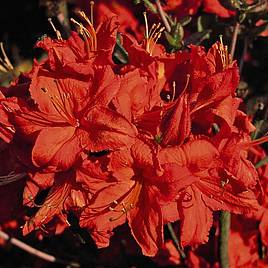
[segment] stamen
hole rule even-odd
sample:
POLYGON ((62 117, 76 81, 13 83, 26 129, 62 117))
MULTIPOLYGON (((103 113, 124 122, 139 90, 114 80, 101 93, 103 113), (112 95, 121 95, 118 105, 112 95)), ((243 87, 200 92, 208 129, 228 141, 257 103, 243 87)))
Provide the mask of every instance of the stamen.
POLYGON ((153 51, 156 44, 165 28, 166 27, 159 28, 161 27, 161 23, 158 23, 156 26, 155 22, 149 32, 149 29, 147 15, 145 11, 143 14, 144 15, 145 27, 145 49, 151 56, 153 53, 153 51))
POLYGON ((79 127, 79 121, 75 118, 73 114, 69 112, 67 107, 68 103, 66 103, 66 99, 70 98, 69 97, 69 94, 65 94, 65 93, 61 91, 61 88, 64 88, 64 83, 63 85, 62 81, 54 80, 59 96, 49 94, 49 90, 46 88, 41 88, 41 91, 48 95, 50 99, 53 106, 60 116, 65 120, 71 125, 75 127, 79 127))
POLYGON ((220 42, 220 43, 217 47, 222 63, 224 69, 228 67, 232 62, 232 60, 228 52, 228 46, 223 44, 223 39, 222 35, 219 36, 220 42))
POLYGON ((184 88, 185 89, 183 89, 181 94, 183 94, 185 92, 189 85, 190 79, 190 74, 187 74, 186 77, 186 82, 184 88))
POLYGON ((153 34, 155 35, 151 35, 149 39, 149 44, 152 44, 149 50, 150 50, 150 55, 154 54, 153 53, 154 48, 157 42, 161 36, 163 31, 165 30, 165 27, 163 27, 157 32, 153 34))
POLYGON ((116 206, 111 205, 108 209, 112 212, 120 213, 118 216, 109 218, 109 221, 115 221, 119 219, 124 215, 125 215, 132 209, 133 209, 138 202, 140 193, 142 188, 142 184, 140 182, 136 181, 135 184, 126 197, 120 202, 119 202, 115 200, 111 203, 115 205, 116 206))
POLYGON ((160 23, 159 22, 157 26, 155 23, 152 25, 152 27, 149 32, 148 36, 150 36, 152 32, 160 23))
MULTIPOLYGON (((78 26, 79 30, 78 32, 83 36, 85 43, 86 41, 86 45, 88 52, 88 57, 90 53, 90 52, 97 51, 97 39, 96 32, 93 26, 93 14, 92 16, 92 20, 90 21, 89 19, 83 11, 79 11, 78 14, 79 16, 87 22, 88 26, 88 28, 83 25, 83 24, 78 22, 74 19, 72 18, 70 19, 74 24, 78 26)), ((92 4, 91 5, 92 7, 92 4)))
POLYGON ((175 97, 176 91, 176 83, 174 80, 172 83, 172 97, 171 102, 173 102, 175 97))
POLYGON ((219 35, 220 42, 223 46, 223 35, 219 35))
POLYGON ((58 31, 53 23, 51 18, 48 18, 48 20, 52 28, 56 34, 58 40, 63 41, 60 31, 58 31))
POLYGON ((144 12, 143 13, 145 24, 145 39, 147 39, 148 41, 149 37, 149 30, 148 25, 147 14, 148 13, 144 12))
POLYGON ((230 183, 229 182, 229 180, 227 177, 226 181, 221 180, 220 184, 221 182, 221 187, 224 188, 226 184, 230 183))
POLYGON ((88 31, 90 35, 92 44, 92 51, 97 51, 97 39, 96 32, 92 23, 83 11, 79 11, 78 13, 88 24, 89 28, 86 28, 88 31))
POLYGON ((3 72, 10 72, 14 70, 14 68, 11 63, 5 52, 4 47, 2 42, 0 42, 0 46, 1 52, 3 56, 3 58, 0 57, 0 71, 3 72))

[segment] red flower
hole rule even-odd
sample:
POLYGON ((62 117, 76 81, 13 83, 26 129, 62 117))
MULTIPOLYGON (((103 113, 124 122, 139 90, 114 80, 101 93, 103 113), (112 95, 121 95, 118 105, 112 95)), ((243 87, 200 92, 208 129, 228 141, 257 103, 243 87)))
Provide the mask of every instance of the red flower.
POLYGON ((235 12, 231 10, 229 10, 222 6, 218 0, 203 0, 204 10, 206 12, 218 15, 220 17, 224 18, 228 18, 235 15, 235 12))
POLYGON ((212 211, 225 210, 235 213, 251 214, 259 215, 260 211, 260 207, 252 190, 247 188, 247 191, 236 186, 236 180, 225 175, 222 171, 222 163, 219 152, 212 143, 205 139, 191 141, 179 147, 167 148, 163 149, 161 153, 161 162, 165 162, 173 163, 182 167, 187 166, 192 174, 193 178, 186 187, 179 192, 178 205, 178 210, 181 221, 181 243, 184 245, 192 245, 207 242, 208 238, 208 233, 212 224, 212 211))
MULTIPOLYGON (((92 198, 92 202, 83 212, 81 216, 80 223, 82 227, 87 227, 90 231, 94 233, 93 237, 100 248, 109 244, 109 237, 107 237, 105 243, 104 237, 96 234, 110 234, 115 227, 122 224, 127 220, 133 236, 142 249, 144 255, 154 256, 163 242, 163 218, 160 203, 172 201, 178 191, 176 186, 174 190, 174 176, 182 177, 188 181, 186 169, 174 169, 172 165, 167 164, 161 167, 158 162, 154 150, 141 140, 137 140, 130 150, 120 150, 111 154, 109 168, 113 175, 114 181, 107 182, 106 186, 99 190, 92 198)), ((182 181, 179 188, 186 183, 182 181)))
POLYGON ((39 171, 34 173, 27 179, 23 194, 23 202, 25 206, 32 207, 40 207, 38 211, 24 224, 23 233, 25 235, 34 230, 50 227, 52 233, 59 232, 58 227, 62 230, 69 226, 67 219, 67 214, 71 211, 79 217, 80 210, 87 205, 92 196, 101 186, 103 181, 105 181, 107 174, 101 170, 100 165, 89 160, 80 158, 78 163, 71 169, 65 172, 50 173, 43 171, 39 171), (36 204, 37 195, 48 189, 50 189, 44 201, 41 205, 36 204), (93 179, 94 177, 94 182, 90 184, 87 183, 93 179))
POLYGON ((71 32, 71 36, 66 40, 54 40, 46 36, 42 41, 37 42, 36 47, 42 48, 48 53, 48 57, 44 61, 44 62, 49 70, 67 73, 72 78, 74 75, 83 77, 94 74, 93 65, 113 65, 112 54, 116 41, 116 36, 119 25, 117 18, 114 16, 107 18, 100 23, 97 31, 82 11, 81 16, 84 20, 88 21, 87 26, 83 26, 83 24, 76 22, 80 28, 80 32, 82 31, 83 40, 76 32, 71 32), (92 37, 88 36, 87 32, 91 33, 92 37))
POLYGON ((182 17, 184 17, 190 15, 194 15, 198 10, 198 9, 201 5, 202 1, 200 0, 167 0, 164 9, 173 13, 177 16, 182 17))
POLYGON ((148 132, 158 140, 164 146, 182 144, 189 135, 191 130, 194 134, 203 134, 211 136, 213 124, 218 124, 221 135, 226 135, 235 127, 233 126, 236 116, 237 110, 241 100, 235 97, 235 91, 238 85, 239 79, 238 69, 235 63, 230 61, 227 49, 222 43, 217 43, 206 53, 202 47, 191 46, 191 52, 178 55, 178 60, 173 60, 172 65, 176 65, 168 73, 168 77, 165 89, 162 93, 163 97, 167 103, 165 104, 161 103, 153 109, 137 117, 136 122, 138 128, 142 131, 148 132))
POLYGON ((74 162, 83 150, 96 151, 119 148, 130 143, 136 134, 135 127, 130 124, 127 120, 117 113, 107 108, 108 104, 119 88, 119 80, 114 75, 110 67, 100 68, 96 70, 94 76, 85 81, 75 79, 66 77, 57 73, 51 73, 43 69, 36 65, 30 88, 31 97, 37 104, 37 106, 32 103, 21 105, 21 110, 14 115, 14 122, 21 136, 34 142, 32 153, 32 162, 38 167, 43 167, 48 165, 56 167, 58 169, 68 169, 74 162))

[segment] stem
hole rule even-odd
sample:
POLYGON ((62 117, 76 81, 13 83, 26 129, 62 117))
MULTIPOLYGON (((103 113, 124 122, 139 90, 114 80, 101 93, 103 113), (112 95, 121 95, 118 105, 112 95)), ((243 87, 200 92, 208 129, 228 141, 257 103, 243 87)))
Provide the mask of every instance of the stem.
POLYGON ((186 256, 182 248, 181 248, 179 240, 176 235, 173 228, 171 223, 168 223, 167 225, 172 239, 179 253, 182 260, 185 260, 186 256))
POLYGON ((231 59, 233 59, 236 45, 237 41, 238 33, 240 25, 238 22, 237 22, 234 29, 232 37, 231 48, 231 53, 230 51, 231 59))
MULTIPOLYGON (((220 268, 229 268, 229 260, 228 247, 229 233, 231 221, 231 213, 226 211, 221 211, 220 214, 220 219, 219 221, 220 225, 219 246, 219 256, 220 268)), ((232 37, 231 47, 231 51, 230 53, 231 59, 233 59, 239 30, 240 24, 237 22, 234 29, 232 37)))
POLYGON ((161 5, 160 0, 155 0, 159 14, 165 27, 168 32, 171 32, 171 28, 164 12, 161 5))
POLYGON ((228 248, 229 232, 231 221, 231 216, 230 212, 225 211, 221 211, 220 214, 220 227, 219 246, 219 256, 220 268, 229 268, 229 263, 228 248))
POLYGON ((0 231, 0 238, 1 238, 6 241, 7 241, 11 244, 31 254, 46 261, 54 263, 59 263, 69 265, 69 267, 79 267, 81 266, 77 263, 70 262, 72 263, 70 263, 59 259, 54 256, 51 255, 41 251, 15 238, 10 237, 9 235, 2 231, 0 231))

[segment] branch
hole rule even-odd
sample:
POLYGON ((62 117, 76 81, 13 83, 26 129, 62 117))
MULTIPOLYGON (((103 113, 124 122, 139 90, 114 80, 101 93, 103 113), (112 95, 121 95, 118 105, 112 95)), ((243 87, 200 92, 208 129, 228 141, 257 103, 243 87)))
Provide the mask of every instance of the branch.
POLYGON ((232 36, 231 49, 230 53, 231 57, 231 59, 233 59, 236 45, 237 41, 238 34, 240 26, 241 25, 237 22, 234 28, 233 34, 232 36))
POLYGON ((185 260, 186 256, 183 250, 180 245, 180 243, 175 233, 171 223, 168 223, 167 225, 172 239, 179 253, 182 260, 185 260))
POLYGON ((155 0, 157 7, 157 9, 164 25, 167 31, 170 32, 171 32, 171 28, 164 12, 161 5, 160 0, 155 0))
POLYGON ((0 231, 0 238, 1 238, 13 245, 29 253, 30 254, 35 256, 48 262, 64 264, 69 266, 70 267, 80 267, 79 263, 73 262, 69 262, 56 258, 56 257, 41 251, 15 238, 9 236, 9 235, 2 231, 0 231))

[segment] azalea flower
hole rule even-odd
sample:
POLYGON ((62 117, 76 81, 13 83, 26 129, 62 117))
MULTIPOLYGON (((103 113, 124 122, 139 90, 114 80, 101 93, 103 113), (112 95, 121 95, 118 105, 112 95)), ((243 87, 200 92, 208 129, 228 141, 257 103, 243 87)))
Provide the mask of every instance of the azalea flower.
POLYGON ((206 139, 198 139, 188 142, 180 147, 178 146, 163 149, 161 153, 161 162, 165 162, 173 163, 181 167, 186 166, 192 174, 192 179, 186 187, 179 192, 179 197, 177 198, 179 218, 181 219, 181 241, 182 245, 194 245, 206 242, 208 241, 208 233, 211 227, 213 219, 212 215, 212 211, 225 210, 240 214, 255 214, 256 216, 261 214, 261 208, 252 190, 248 188, 245 189, 237 187, 237 183, 235 179, 229 177, 224 174, 224 162, 222 161, 220 153, 214 145, 206 139))
POLYGON ((94 235, 93 237, 99 247, 108 246, 109 242, 109 238, 113 229, 127 221, 130 227, 132 234, 146 256, 154 256, 163 242, 163 219, 161 203, 172 201, 177 193, 176 189, 181 188, 185 184, 182 179, 189 180, 186 168, 174 168, 172 164, 167 164, 163 166, 157 160, 154 148, 150 146, 141 140, 137 140, 128 151, 127 149, 111 153, 108 169, 112 174, 115 182, 109 182, 94 195, 91 203, 82 213, 80 220, 80 225, 89 229, 94 235), (181 185, 174 185, 175 177, 181 178, 181 185), (105 243, 103 233, 108 234, 105 243))
POLYGON ((19 110, 14 115, 14 123, 21 138, 25 137, 33 142, 32 157, 33 164, 38 167, 52 166, 54 169, 65 170, 72 166, 72 165, 83 150, 96 151, 108 150, 122 147, 130 143, 136 135, 135 127, 119 114, 108 108, 108 104, 119 88, 119 82, 117 77, 113 73, 110 67, 100 68, 95 71, 94 77, 89 77, 86 81, 71 78, 63 76, 59 73, 52 73, 42 68, 41 65, 36 64, 34 68, 34 73, 29 91, 30 91, 32 99, 37 103, 33 105, 31 101, 22 103, 19 110))

